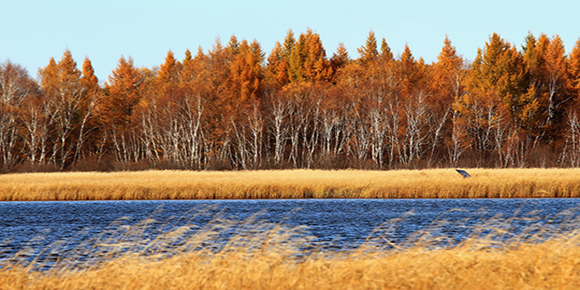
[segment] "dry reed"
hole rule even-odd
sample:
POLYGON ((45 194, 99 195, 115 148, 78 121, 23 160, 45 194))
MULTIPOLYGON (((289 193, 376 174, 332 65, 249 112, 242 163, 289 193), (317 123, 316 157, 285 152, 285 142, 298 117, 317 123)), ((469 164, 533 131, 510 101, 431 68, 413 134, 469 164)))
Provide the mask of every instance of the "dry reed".
POLYGON ((0 288, 5 289, 393 289, 576 289, 580 286, 580 232, 577 218, 570 218, 570 221, 556 228, 534 223, 526 233, 505 237, 505 229, 514 223, 514 219, 498 220, 479 225, 471 236, 458 244, 438 247, 441 241, 426 232, 415 239, 391 245, 386 237, 379 237, 354 249, 337 252, 305 250, 312 241, 301 228, 292 228, 253 221, 243 223, 215 220, 189 236, 190 227, 177 227, 152 240, 136 239, 151 222, 147 220, 130 229, 124 228, 125 234, 112 241, 101 242, 98 247, 131 248, 126 251, 118 251, 90 265, 79 267, 78 256, 69 256, 48 270, 38 271, 33 264, 8 262, 0 263, 0 288), (226 242, 220 244, 220 233, 231 230, 233 224, 239 228, 226 242), (562 230, 572 226, 575 230, 562 230))
POLYGON ((320 170, 286 170, 217 172, 175 171, 156 171, 97 173, 37 173, 0 175, 0 201, 67 200, 141 200, 186 199, 272 199, 283 198, 287 199, 300 198, 503 198, 580 197, 580 169, 468 169, 473 177, 464 179, 452 169, 365 171, 355 170, 324 171, 320 170))

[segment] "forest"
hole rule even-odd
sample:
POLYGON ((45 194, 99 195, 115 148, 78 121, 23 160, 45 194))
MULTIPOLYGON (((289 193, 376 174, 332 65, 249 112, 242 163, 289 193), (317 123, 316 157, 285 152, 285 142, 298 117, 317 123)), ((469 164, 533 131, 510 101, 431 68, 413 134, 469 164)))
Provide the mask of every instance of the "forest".
POLYGON ((58 61, 52 57, 34 79, 23 66, 8 60, 0 63, 0 173, 42 171, 104 171, 158 169, 225 170, 288 169, 406 169, 456 167, 506 168, 511 167, 580 167, 580 159, 580 39, 567 56, 562 39, 558 36, 528 34, 520 47, 493 33, 472 61, 463 58, 446 36, 437 60, 430 64, 414 56, 408 46, 396 57, 384 38, 379 40, 371 30, 356 59, 341 43, 331 57, 327 55, 319 34, 310 29, 297 35, 291 30, 266 54, 258 41, 239 40, 233 35, 225 45, 218 37, 210 50, 187 51, 178 59, 171 50, 157 68, 136 67, 131 57, 121 57, 105 83, 96 78, 90 59, 85 58, 80 69, 68 49, 58 61))

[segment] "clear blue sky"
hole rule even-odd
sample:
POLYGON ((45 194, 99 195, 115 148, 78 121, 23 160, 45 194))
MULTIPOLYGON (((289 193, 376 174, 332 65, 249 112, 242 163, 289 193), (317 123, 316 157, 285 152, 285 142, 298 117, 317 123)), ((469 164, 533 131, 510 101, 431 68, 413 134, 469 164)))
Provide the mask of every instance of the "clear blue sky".
POLYGON ((240 39, 258 40, 268 54, 276 41, 282 41, 288 29, 293 29, 295 33, 305 32, 308 27, 319 33, 330 58, 340 42, 344 43, 352 58, 359 57, 356 48, 364 44, 369 31, 374 30, 378 38, 385 38, 396 55, 400 54, 406 43, 417 58, 422 57, 429 63, 436 60, 447 34, 460 54, 471 60, 494 32, 520 47, 529 30, 537 36, 541 33, 560 35, 569 53, 580 34, 580 1, 494 0, 481 1, 421 0, 370 1, 310 0, 281 1, 277 0, 242 1, 130 0, 101 0, 95 1, 73 0, 4 0, 0 5, 0 62, 9 59, 26 67, 32 76, 36 77, 38 68, 46 66, 50 58, 60 59, 65 49, 70 49, 79 67, 86 55, 90 58, 100 80, 105 82, 122 55, 133 57, 136 66, 156 67, 164 61, 167 51, 172 50, 180 60, 188 47, 195 54, 199 45, 207 52, 219 35, 225 45, 233 33, 240 39))

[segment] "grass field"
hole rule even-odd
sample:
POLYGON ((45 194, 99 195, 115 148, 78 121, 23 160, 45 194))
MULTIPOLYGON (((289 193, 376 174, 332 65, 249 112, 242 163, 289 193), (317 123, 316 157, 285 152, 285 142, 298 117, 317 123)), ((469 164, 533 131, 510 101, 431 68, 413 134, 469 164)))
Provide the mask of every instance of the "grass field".
POLYGON ((580 197, 580 169, 467 169, 473 177, 464 179, 453 169, 365 171, 355 170, 343 170, 333 171, 311 170, 249 171, 207 172, 203 171, 153 171, 98 173, 37 173, 0 175, 0 201, 67 200, 130 200, 149 199, 153 200, 174 199, 263 199, 292 198, 526 198, 549 197, 580 197))
MULTIPOLYGON (((222 232, 228 228, 228 222, 214 222, 186 238, 184 233, 192 229, 185 227, 176 228, 153 240, 133 239, 143 231, 140 227, 120 228, 115 231, 126 233, 113 240, 106 240, 90 248, 88 255, 84 246, 79 247, 78 253, 63 258, 49 270, 38 271, 38 264, 0 260, 0 289, 279 289, 580 289, 580 231, 546 227, 535 227, 518 236, 511 236, 504 231, 515 220, 505 219, 481 224, 473 235, 461 243, 453 246, 437 246, 441 240, 426 232, 411 241, 391 245, 379 236, 355 249, 336 252, 321 251, 314 249, 305 250, 311 241, 301 228, 287 228, 282 225, 250 223, 218 249, 213 248, 222 232), (90 265, 84 265, 76 258, 88 256, 99 257, 97 262, 90 265), (119 249, 130 249, 122 254, 119 249), (110 249, 103 252, 99 247, 110 249)), ((578 221, 571 217, 566 225, 578 228, 578 221)))
MULTIPOLYGON (((378 232, 364 244, 354 249, 331 251, 318 249, 303 227, 293 228, 251 220, 240 222, 216 219, 202 227, 186 226, 171 228, 152 239, 141 236, 152 222, 146 220, 136 225, 111 228, 111 234, 97 235, 108 239, 91 239, 72 250, 63 250, 67 242, 63 241, 43 250, 48 260, 53 252, 60 255, 48 262, 44 260, 24 261, 19 253, 7 259, 0 259, 0 289, 318 289, 580 289, 580 218, 577 211, 560 217, 565 223, 552 226, 544 220, 530 218, 529 227, 516 236, 511 230, 518 221, 509 217, 485 221, 475 226, 470 237, 457 244, 445 244, 445 238, 427 231, 415 235, 409 240, 393 243, 386 233, 378 232), (236 234, 223 242, 224 232, 236 234), (47 270, 46 263, 54 263, 47 270)), ((156 171, 101 173, 49 173, 0 175, 0 200, 62 200, 268 198, 479 198, 580 197, 580 169, 468 169, 473 177, 464 179, 452 169, 411 171, 313 171, 309 170, 220 172, 156 171)))

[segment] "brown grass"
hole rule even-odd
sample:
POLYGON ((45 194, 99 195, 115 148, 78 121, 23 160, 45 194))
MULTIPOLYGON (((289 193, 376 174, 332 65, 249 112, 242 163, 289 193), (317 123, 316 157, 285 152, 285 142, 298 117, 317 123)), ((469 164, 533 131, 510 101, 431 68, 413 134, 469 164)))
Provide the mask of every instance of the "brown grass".
POLYGON ((198 254, 186 254, 160 261, 135 257, 122 257, 89 270, 73 271, 30 272, 23 268, 0 270, 0 284, 2 289, 290 289, 580 289, 580 248, 576 246, 567 246, 565 242, 553 242, 548 244, 522 246, 505 252, 474 251, 464 248, 432 251, 428 252, 420 248, 396 253, 354 253, 331 257, 319 257, 299 263, 286 261, 284 254, 274 252, 252 255, 242 252, 225 253, 210 257, 198 254))
POLYGON ((140 243, 140 248, 130 244, 126 235, 138 235, 141 229, 125 229, 128 234, 117 239, 115 243, 103 242, 98 247, 128 248, 138 249, 102 259, 88 266, 79 265, 74 255, 46 271, 38 271, 32 264, 0 263, 0 288, 5 289, 294 289, 576 289, 580 286, 580 230, 570 232, 543 230, 532 235, 550 234, 552 238, 522 240, 523 235, 500 241, 494 238, 505 234, 504 227, 514 220, 504 220, 490 229, 492 234, 482 235, 480 231, 458 245, 445 247, 437 246, 438 239, 425 232, 421 238, 397 244, 370 242, 352 250, 329 252, 303 249, 312 241, 302 234, 302 228, 286 228, 280 225, 259 224, 247 225, 218 250, 202 245, 215 243, 219 233, 229 228, 227 222, 218 222, 206 227, 176 246, 176 242, 189 228, 177 228, 152 241, 140 243))
POLYGON ((452 169, 365 171, 357 170, 341 170, 337 171, 305 170, 234 171, 226 172, 166 171, 118 172, 112 173, 37 173, 0 175, 0 201, 68 200, 195 199, 265 199, 288 198, 525 198, 548 197, 580 197, 580 169, 468 169, 473 178, 464 179, 452 169))

